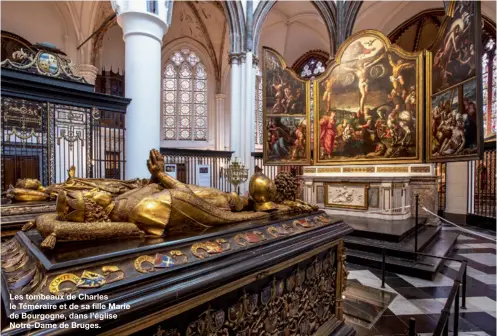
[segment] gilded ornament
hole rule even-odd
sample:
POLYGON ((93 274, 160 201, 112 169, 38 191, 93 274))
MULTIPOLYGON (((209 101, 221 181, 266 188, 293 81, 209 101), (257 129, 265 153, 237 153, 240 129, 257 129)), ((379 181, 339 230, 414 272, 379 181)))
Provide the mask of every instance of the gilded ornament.
POLYGON ((13 277, 8 279, 9 287, 12 290, 21 288, 28 284, 34 277, 38 272, 37 268, 33 268, 23 273, 24 272, 22 272, 13 277))
POLYGON ((77 284, 77 287, 82 288, 96 288, 100 287, 106 283, 105 277, 103 275, 93 272, 85 270, 81 276, 80 279, 77 284))
POLYGON ((304 168, 303 170, 304 174, 312 174, 316 172, 316 168, 304 168))
POLYGON ((326 224, 331 222, 331 219, 326 215, 320 215, 315 218, 315 220, 319 222, 324 223, 326 224))
MULTIPOLYGON (((336 274, 336 267, 332 269, 329 266, 329 258, 332 253, 327 253, 324 259, 316 259, 304 269, 297 268, 286 278, 279 280, 274 279, 265 284, 258 294, 254 293, 247 294, 244 287, 241 297, 225 310, 215 310, 210 307, 191 322, 187 321, 187 328, 186 335, 296 335, 315 335, 319 328, 333 317, 337 307, 335 282, 336 274), (320 266, 326 262, 328 260, 328 269, 320 266), (314 274, 307 279, 306 272, 314 274)), ((228 294, 230 301, 232 295, 228 294)))
POLYGON ((375 172, 375 168, 373 167, 343 167, 343 173, 373 173, 375 172))
POLYGON ((261 298, 260 297, 261 302, 263 305, 267 305, 272 298, 273 296, 273 291, 272 286, 268 286, 262 289, 260 296, 261 298))
POLYGON ((195 257, 202 259, 207 257, 213 254, 217 254, 231 249, 231 245, 224 239, 220 238, 213 242, 211 241, 202 242, 194 244, 191 248, 191 250, 195 257))
POLYGON ((77 286, 71 289, 66 288, 62 289, 59 288, 60 285, 65 282, 70 282, 74 284, 75 286, 79 283, 80 279, 79 277, 74 274, 70 273, 65 273, 59 275, 52 280, 49 286, 49 290, 51 294, 57 295, 67 293, 69 293, 76 290, 77 286))
POLYGON ((411 173, 430 173, 431 169, 430 166, 412 166, 411 168, 410 166, 411 173))
POLYGON ((15 238, 13 238, 9 241, 4 243, 2 243, 1 250, 1 257, 2 261, 3 261, 6 255, 18 249, 19 249, 20 245, 19 244, 15 238))
POLYGON ((246 246, 250 244, 258 243, 262 241, 267 240, 266 239, 263 233, 259 231, 251 231, 240 234, 237 234, 234 238, 235 242, 239 245, 242 246, 246 246))
POLYGON ((155 258, 147 255, 144 255, 137 258, 134 263, 134 266, 137 271, 141 273, 147 273, 154 272, 155 270, 154 266, 155 260, 155 258), (144 268, 142 265, 144 262, 151 264, 151 267, 144 268))
POLYGON ((296 274, 294 271, 291 276, 286 279, 286 288, 288 292, 292 292, 295 287, 296 281, 296 274))
POLYGON ((29 256, 26 254, 24 254, 22 258, 15 264, 9 267, 2 267, 3 271, 4 271, 7 273, 11 273, 16 271, 22 268, 26 265, 29 260, 29 256))
POLYGON ((267 230, 268 234, 274 237, 285 236, 290 234, 293 233, 293 228, 286 224, 282 224, 281 226, 270 226, 267 230))
POLYGON ((381 173, 407 173, 408 171, 408 167, 404 166, 381 166, 376 168, 376 172, 381 173))
POLYGON ((314 227, 314 223, 305 218, 303 219, 294 220, 293 223, 293 224, 296 229, 298 225, 299 226, 302 228, 310 228, 314 227))
POLYGON ((184 264, 188 262, 188 257, 182 252, 178 250, 174 250, 169 252, 170 255, 166 255, 158 253, 157 253, 155 257, 154 266, 157 268, 169 268, 174 266, 184 264))
POLYGON ((2 267, 4 270, 6 269, 13 268, 11 267, 19 263, 21 260, 26 254, 27 253, 23 250, 19 250, 13 255, 9 257, 6 261, 2 261, 2 267))
POLYGON ((326 167, 322 168, 318 168, 317 171, 319 173, 339 173, 341 172, 341 168, 339 167, 326 167))
POLYGON ((32 292, 38 285, 43 277, 42 273, 38 271, 37 271, 35 275, 31 281, 24 287, 20 293, 21 294, 27 294, 32 292))
POLYGON ((105 283, 109 284, 124 279, 124 273, 119 267, 115 266, 103 266, 102 269, 103 274, 105 277, 105 283))
POLYGON ((243 301, 240 302, 240 301, 235 304, 229 307, 227 317, 228 315, 228 321, 233 324, 236 324, 240 322, 240 321, 243 317, 243 301))
POLYGON ((246 311, 249 313, 254 313, 257 309, 259 298, 260 297, 256 294, 252 294, 247 296, 246 295, 244 302, 245 311, 246 311))

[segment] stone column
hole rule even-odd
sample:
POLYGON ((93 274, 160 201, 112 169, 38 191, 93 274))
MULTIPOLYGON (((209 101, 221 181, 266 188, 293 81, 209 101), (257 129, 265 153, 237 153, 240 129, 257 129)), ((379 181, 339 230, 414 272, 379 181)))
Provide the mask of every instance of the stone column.
POLYGON ((449 220, 453 221, 457 224, 463 223, 468 209, 468 162, 451 162, 447 163, 446 172, 446 207, 445 211, 449 220))
POLYGON ((96 77, 97 77, 98 69, 94 66, 90 64, 80 64, 75 67, 75 69, 79 75, 80 76, 84 78, 89 84, 95 85, 96 77))
POLYGON ((231 73, 230 71, 231 79, 231 88, 230 92, 231 96, 230 100, 231 118, 231 149, 234 153, 233 156, 240 158, 241 154, 241 143, 240 128, 242 123, 241 116, 241 68, 240 55, 236 54, 230 54, 231 73))
POLYGON ((226 94, 215 94, 216 104, 216 149, 223 151, 225 150, 226 140, 225 138, 226 126, 224 114, 225 114, 225 108, 226 94))
MULTIPOLYGON (((249 176, 255 173, 255 167, 254 160, 251 154, 255 149, 255 141, 254 137, 255 123, 255 70, 253 66, 253 52, 247 52, 246 55, 245 69, 246 77, 245 76, 246 87, 243 93, 246 95, 245 104, 242 110, 244 115, 243 132, 243 156, 242 160, 249 169, 249 176)), ((246 190, 248 190, 248 183, 245 184, 246 190)))
POLYGON ((143 178, 150 176, 146 163, 150 149, 160 149, 161 66, 161 55, 162 39, 169 26, 169 15, 173 7, 159 6, 157 13, 149 13, 146 1, 112 1, 113 7, 118 15, 116 20, 123 30, 123 35, 125 43, 125 72, 126 76, 125 87, 126 97, 131 98, 131 102, 128 108, 126 118, 126 179, 143 178))

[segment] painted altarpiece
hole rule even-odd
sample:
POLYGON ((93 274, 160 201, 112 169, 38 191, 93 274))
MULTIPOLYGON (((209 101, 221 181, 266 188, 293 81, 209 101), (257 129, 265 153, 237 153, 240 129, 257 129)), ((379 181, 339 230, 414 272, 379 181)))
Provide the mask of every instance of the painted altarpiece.
POLYGON ((372 30, 363 30, 346 40, 337 53, 335 60, 324 74, 315 81, 315 119, 314 163, 321 165, 414 163, 422 161, 422 138, 423 54, 408 52, 393 44, 380 32, 372 30))
POLYGON ((264 47, 263 52, 263 119, 264 165, 311 165, 310 140, 310 82, 299 79, 295 72, 287 66, 282 56, 272 49, 264 47))
POLYGON ((447 3, 447 17, 442 26, 437 40, 426 54, 426 71, 427 75, 426 86, 426 158, 428 162, 473 160, 481 157, 483 148, 482 116, 481 63, 476 55, 481 55, 481 28, 480 1, 452 1, 447 3))

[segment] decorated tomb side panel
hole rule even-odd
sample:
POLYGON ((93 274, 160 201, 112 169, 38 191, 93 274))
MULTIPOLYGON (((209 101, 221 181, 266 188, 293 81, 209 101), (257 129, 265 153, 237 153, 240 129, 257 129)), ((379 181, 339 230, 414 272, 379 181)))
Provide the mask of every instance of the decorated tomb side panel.
POLYGON ((305 165, 311 163, 310 142, 310 82, 299 79, 293 70, 288 68, 281 55, 269 48, 263 48, 263 118, 264 134, 263 139, 264 165, 305 165))
POLYGON ((192 304, 196 306, 183 313, 136 333, 138 335, 213 335, 217 334, 230 335, 273 334, 298 335, 309 335, 331 325, 338 325, 341 318, 341 310, 340 299, 342 290, 341 285, 344 281, 345 269, 342 264, 340 244, 281 270, 280 264, 267 271, 268 276, 235 289, 236 282, 217 288, 220 293, 228 292, 198 306, 198 302, 202 302, 202 297, 196 298, 192 304))
POLYGON ((427 72, 426 91, 426 159, 431 162, 446 161, 459 161, 472 160, 481 156, 483 148, 483 131, 481 79, 481 63, 479 55, 481 55, 481 26, 480 3, 476 1, 449 1, 447 7, 447 18, 441 28, 439 36, 430 51, 426 51, 426 66, 427 72))
POLYGON ((321 165, 398 163, 413 163, 422 161, 422 134, 423 60, 422 53, 409 53, 394 45, 380 32, 372 30, 366 30, 357 33, 345 41, 339 50, 334 61, 322 77, 317 79, 314 86, 316 99, 314 117, 315 122, 314 161, 321 165))

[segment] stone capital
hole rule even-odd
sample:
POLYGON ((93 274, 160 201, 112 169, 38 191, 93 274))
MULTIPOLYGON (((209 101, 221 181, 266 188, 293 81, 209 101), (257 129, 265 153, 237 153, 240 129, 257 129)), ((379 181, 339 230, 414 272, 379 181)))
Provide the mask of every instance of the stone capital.
POLYGON ((127 11, 117 15, 117 22, 123 31, 123 36, 125 41, 128 36, 137 35, 147 36, 156 40, 162 44, 162 40, 169 27, 166 22, 156 15, 144 12, 127 11))
POLYGON ((98 70, 94 65, 90 64, 79 64, 74 67, 75 72, 80 76, 84 78, 89 84, 95 85, 96 78, 97 76, 98 70))
POLYGON ((225 100, 226 98, 226 94, 218 93, 220 94, 216 94, 215 97, 216 100, 225 100))
POLYGON ((236 64, 236 65, 240 64, 241 56, 241 54, 239 53, 232 53, 230 54, 229 55, 229 64, 236 64))

